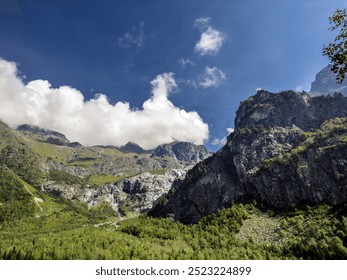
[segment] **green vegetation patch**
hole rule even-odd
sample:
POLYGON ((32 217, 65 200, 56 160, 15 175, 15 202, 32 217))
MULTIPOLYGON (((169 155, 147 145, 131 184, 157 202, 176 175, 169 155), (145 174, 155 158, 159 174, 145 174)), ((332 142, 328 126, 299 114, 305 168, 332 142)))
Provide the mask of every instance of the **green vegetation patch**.
POLYGON ((76 184, 81 185, 85 184, 85 180, 77 176, 75 176, 64 171, 57 170, 53 170, 48 173, 48 178, 49 180, 63 183, 70 185, 72 185, 76 184))
POLYGON ((40 161, 36 154, 23 143, 14 141, 14 142, 3 148, 0 153, 0 164, 4 164, 15 173, 22 179, 37 188, 40 188, 41 184, 43 180, 43 173, 40 168, 40 161))
POLYGON ((158 169, 154 170, 149 170, 148 172, 153 175, 163 175, 167 172, 166 171, 165 169, 158 169))
POLYGON ((184 225, 167 218, 152 218, 144 215, 115 222, 117 216, 108 205, 101 205, 93 209, 88 209, 85 205, 65 200, 64 209, 46 217, 21 219, 10 223, 0 223, 0 259, 144 259, 295 259, 347 259, 346 246, 347 221, 346 217, 347 211, 347 206, 334 207, 325 205, 310 207, 306 206, 292 211, 274 212, 263 210, 252 204, 236 204, 205 217, 196 225, 184 225))
POLYGON ((347 143, 347 135, 346 137, 347 129, 347 118, 336 118, 331 120, 325 121, 320 127, 320 128, 314 131, 309 131, 302 134, 301 135, 302 140, 301 144, 287 152, 282 155, 264 160, 262 164, 266 167, 270 167, 269 166, 276 162, 283 164, 287 163, 291 158, 307 151, 311 147, 329 138, 337 140, 335 145, 329 145, 321 147, 321 149, 330 149, 335 148, 336 145, 345 144, 347 143))
POLYGON ((5 165, 0 165, 0 223, 6 221, 12 221, 12 220, 30 216, 33 216, 35 211, 35 207, 31 196, 25 189, 22 183, 18 177, 9 169, 5 165))
POLYGON ((106 184, 115 183, 127 178, 127 175, 114 176, 110 175, 101 175, 96 174, 89 176, 87 179, 87 183, 93 185, 102 185, 106 184))
POLYGON ((71 148, 63 146, 58 146, 51 144, 43 142, 35 141, 27 139, 26 144, 36 153, 42 157, 61 162, 66 163, 68 159, 68 157, 70 153, 71 148))

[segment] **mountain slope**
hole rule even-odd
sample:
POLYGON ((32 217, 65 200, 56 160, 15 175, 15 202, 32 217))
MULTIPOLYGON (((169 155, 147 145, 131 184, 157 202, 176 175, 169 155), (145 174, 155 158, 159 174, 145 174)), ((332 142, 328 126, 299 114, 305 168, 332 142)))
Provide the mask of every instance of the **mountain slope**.
POLYGON ((273 207, 282 208, 289 208, 302 203, 322 203, 341 204, 347 202, 347 184, 346 180, 347 168, 346 154, 347 150, 346 138, 347 134, 347 99, 341 95, 312 97, 306 94, 289 91, 276 94, 264 91, 259 91, 256 95, 241 103, 235 119, 235 131, 228 138, 226 146, 216 154, 198 164, 189 172, 181 186, 173 190, 166 196, 161 198, 151 212, 152 216, 172 216, 183 223, 197 223, 203 216, 213 213, 218 209, 224 208, 237 201, 247 201, 255 199, 260 202, 264 202, 273 207))
POLYGON ((14 172, 22 179, 37 188, 40 188, 43 180, 43 173, 40 167, 40 158, 18 135, 4 124, 5 123, 0 122, 0 164, 5 165, 14 172))
POLYGON ((32 201, 31 195, 27 192, 17 176, 9 169, 4 165, 0 165, 0 222, 8 221, 20 218, 34 215, 35 207, 32 201))
POLYGON ((113 208, 114 213, 118 215, 118 210, 123 214, 134 211, 148 211, 155 200, 181 181, 189 168, 198 161, 208 156, 207 148, 187 143, 179 143, 167 144, 168 147, 184 147, 184 149, 175 149, 176 154, 170 155, 169 154, 157 156, 135 144, 131 143, 122 148, 97 146, 93 147, 85 147, 77 143, 72 143, 61 133, 33 126, 25 125, 20 126, 16 131, 11 129, 4 124, 0 122, 0 164, 6 166, 28 184, 35 187, 42 195, 46 193, 54 197, 70 200, 94 208, 105 204, 113 208))

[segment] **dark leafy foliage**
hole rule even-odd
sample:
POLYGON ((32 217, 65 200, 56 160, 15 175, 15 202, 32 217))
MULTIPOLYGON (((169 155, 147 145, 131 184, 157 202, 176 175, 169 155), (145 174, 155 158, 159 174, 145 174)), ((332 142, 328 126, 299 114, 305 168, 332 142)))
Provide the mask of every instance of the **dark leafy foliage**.
POLYGON ((328 45, 323 47, 323 55, 328 56, 332 64, 331 70, 336 74, 337 74, 336 78, 338 83, 342 83, 345 78, 345 74, 347 71, 347 9, 337 9, 334 13, 329 19, 332 26, 330 29, 331 31, 337 30, 339 31, 338 35, 335 37, 334 41, 329 43, 328 45))

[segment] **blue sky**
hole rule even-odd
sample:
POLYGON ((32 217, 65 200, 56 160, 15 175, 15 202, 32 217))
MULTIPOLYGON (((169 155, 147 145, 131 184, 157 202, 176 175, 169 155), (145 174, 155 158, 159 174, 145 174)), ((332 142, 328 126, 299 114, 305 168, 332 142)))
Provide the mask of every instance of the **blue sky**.
MULTIPOLYGON (((53 89, 66 85, 81 92, 87 102, 99 93, 104 94, 111 105, 121 102, 129 102, 129 111, 124 120, 139 121, 140 117, 132 119, 131 111, 143 110, 143 103, 152 98, 155 90, 161 88, 171 104, 187 113, 196 112, 200 119, 197 127, 193 128, 192 121, 196 116, 190 115, 190 123, 176 128, 173 124, 172 131, 182 129, 182 135, 174 134, 169 130, 162 141, 169 139, 188 140, 181 136, 196 132, 195 142, 203 141, 211 151, 221 147, 221 141, 227 134, 227 128, 233 128, 235 112, 240 102, 256 92, 256 88, 262 88, 273 92, 289 89, 309 90, 316 73, 328 64, 328 59, 322 56, 322 46, 332 40, 334 34, 329 29, 329 17, 336 8, 344 8, 347 1, 317 0, 227 0, 206 1, 202 0, 180 1, 163 1, 57 0, 46 1, 34 0, 0 0, 0 56, 4 62, 16 62, 17 77, 20 77, 24 86, 32 80, 48 81, 53 89), (173 78, 175 86, 167 88, 173 78), (208 140, 206 136, 206 127, 202 123, 208 125, 208 140), (204 133, 195 131, 200 126, 204 133), (165 73, 174 73, 166 76, 157 76, 165 73), (166 87, 160 88, 161 81, 166 87)), ((34 118, 27 117, 19 120, 30 120, 35 124, 49 125, 37 119, 46 115, 41 115, 34 118)), ((113 143, 118 144, 127 140, 141 142, 130 134, 120 137, 123 141, 113 143)), ((147 131, 159 132, 149 122, 143 125, 147 131)), ((82 142, 84 142, 69 130, 61 131, 82 142)), ((64 130, 62 123, 52 127, 64 130)), ((150 147, 152 142, 142 142, 143 146, 150 147)), ((7 115, 0 113, 0 118, 6 121, 7 115)), ((178 110, 172 117, 168 114, 168 122, 177 115, 178 110)), ((85 144, 94 144, 101 137, 85 144)), ((160 132, 164 129, 155 122, 160 132)), ((112 135, 103 144, 110 143, 112 135)), ((166 118, 159 113, 158 118, 166 118)), ((140 137, 149 137, 145 133, 140 137)), ((134 125, 135 130, 141 129, 134 125)))

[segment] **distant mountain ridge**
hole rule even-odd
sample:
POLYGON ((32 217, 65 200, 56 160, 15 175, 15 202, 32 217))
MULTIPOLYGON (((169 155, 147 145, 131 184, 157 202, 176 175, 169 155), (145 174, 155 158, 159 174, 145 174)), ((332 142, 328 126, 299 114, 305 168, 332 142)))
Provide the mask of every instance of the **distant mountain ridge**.
POLYGON ((24 124, 17 127, 17 131, 18 131, 29 134, 36 137, 37 140, 42 141, 56 145, 65 146, 75 147, 82 146, 80 143, 76 142, 71 142, 67 139, 65 135, 59 132, 47 129, 44 129, 37 126, 26 124, 24 124))
POLYGON ((0 165, 2 164, 21 179, 37 188, 37 192, 48 194, 53 196, 84 203, 91 207, 98 207, 106 203, 116 211, 123 214, 130 211, 148 211, 156 199, 183 180, 187 170, 197 163, 199 159, 206 158, 209 154, 205 148, 188 143, 175 143, 171 145, 185 146, 183 150, 178 149, 175 155, 156 156, 152 154, 153 150, 146 151, 136 144, 130 143, 122 147, 104 146, 85 147, 76 142, 70 142, 62 133, 30 125, 20 125, 17 130, 13 130, 0 121, 0 165), (200 152, 197 157, 190 156, 198 151, 205 152, 204 158, 200 152))
MULTIPOLYGON (((124 153, 147 154, 151 155, 152 158, 157 157, 171 157, 179 161, 188 163, 189 164, 193 164, 197 163, 210 155, 208 151, 204 145, 196 145, 192 143, 176 141, 174 142, 160 145, 156 148, 151 150, 146 150, 137 144, 129 141, 126 145, 120 147, 114 146, 95 146, 102 148, 111 148, 116 149, 124 153)), ((67 139, 65 135, 59 132, 47 129, 39 128, 41 127, 25 124, 18 126, 17 131, 27 133, 34 137, 38 140, 46 142, 51 144, 63 146, 63 145, 71 147, 82 147, 81 143, 75 142, 71 142, 67 139)))

